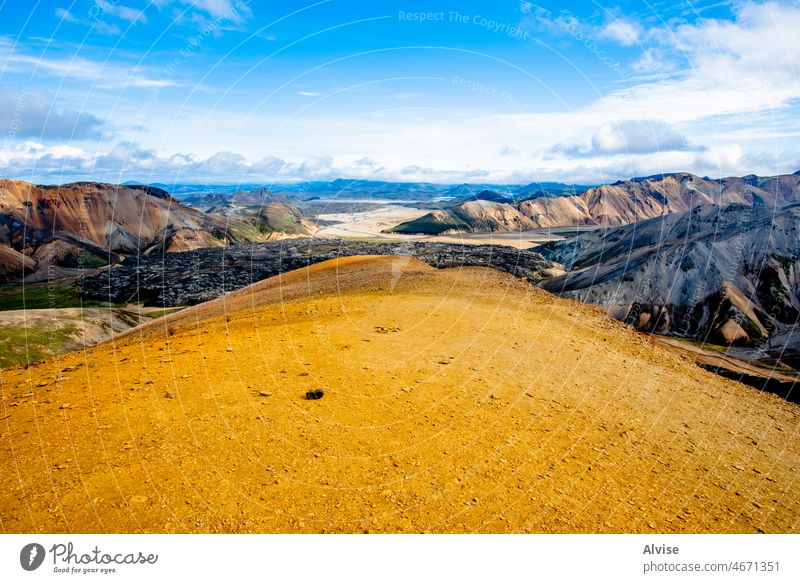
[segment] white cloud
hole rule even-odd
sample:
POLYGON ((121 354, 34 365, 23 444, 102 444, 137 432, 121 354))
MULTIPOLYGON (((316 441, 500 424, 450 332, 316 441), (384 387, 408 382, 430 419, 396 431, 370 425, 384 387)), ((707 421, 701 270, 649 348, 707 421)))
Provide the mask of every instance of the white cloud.
POLYGON ((762 168, 762 174, 787 171, 786 163, 797 161, 796 157, 790 160, 778 159, 774 155, 762 154, 756 167, 741 168, 749 159, 738 145, 732 144, 695 151, 679 151, 607 156, 564 160, 554 160, 521 170, 519 165, 499 172, 478 168, 471 164, 455 165, 450 168, 418 164, 387 167, 371 159, 368 164, 360 159, 338 162, 332 156, 320 156, 290 161, 270 155, 252 162, 237 153, 221 152, 202 158, 182 152, 164 158, 152 150, 130 143, 118 143, 106 153, 93 154, 81 148, 70 146, 47 146, 34 142, 26 142, 0 151, 0 175, 38 182, 60 182, 82 179, 122 182, 129 180, 148 182, 235 181, 239 180, 264 181, 326 180, 341 177, 408 181, 526 183, 539 180, 571 181, 577 183, 601 183, 629 177, 685 170, 700 175, 720 176, 739 175, 762 168))
POLYGON ((637 73, 644 74, 659 72, 665 72, 673 67, 667 62, 664 56, 663 50, 654 47, 650 47, 643 52, 640 58, 631 65, 631 69, 637 73))
POLYGON ((57 108, 55 104, 44 96, 34 93, 15 93, 0 91, 0 111, 5 112, 0 117, 0 132, 11 138, 23 138, 32 137, 50 139, 81 139, 100 137, 103 124, 102 120, 89 113, 57 108))
POLYGON ((93 30, 94 30, 105 36, 118 36, 122 34, 122 31, 119 26, 115 23, 104 21, 99 21, 92 25, 93 30))
POLYGON ((630 153, 634 154, 688 149, 688 142, 685 136, 679 134, 672 127, 660 120, 623 120, 603 125, 592 138, 592 145, 595 152, 602 154, 630 153))
POLYGON ((229 21, 236 23, 240 23, 253 15, 248 1, 235 0, 152 0, 153 4, 160 8, 177 3, 180 7, 175 14, 176 17, 188 9, 191 14, 189 21, 195 23, 201 28, 207 26, 212 22, 229 21))
POLYGON ((724 174, 724 169, 736 168, 741 169, 744 153, 741 147, 737 144, 730 144, 723 146, 710 148, 704 151, 699 153, 695 161, 696 164, 716 170, 716 174, 724 174))
POLYGON ((601 27, 597 34, 598 38, 611 41, 626 47, 636 44, 639 40, 642 29, 640 25, 634 21, 622 19, 614 19, 601 27))
POLYGON ((56 8, 55 13, 56 17, 64 21, 69 22, 75 24, 81 23, 81 20, 72 15, 70 11, 63 8, 56 8))
POLYGON ((800 45, 797 41, 797 32, 800 28, 800 6, 796 3, 783 4, 776 2, 746 2, 738 5, 735 20, 702 20, 696 24, 679 26, 667 38, 672 40, 675 49, 687 55, 696 76, 706 79, 709 85, 721 83, 728 85, 765 83, 765 88, 788 85, 793 86, 795 93, 800 93, 797 76, 800 71, 800 45))
POLYGON ((320 156, 316 157, 312 157, 307 159, 300 165, 299 172, 302 176, 309 178, 324 178, 330 176, 333 165, 333 160, 332 156, 320 156))
MULTIPOLYGON (((224 111, 214 112, 155 108, 147 119, 148 135, 135 139, 158 146, 159 156, 147 151, 81 155, 51 151, 36 153, 36 169, 74 163, 76 176, 84 168, 121 173, 125 180, 134 172, 156 172, 196 180, 215 172, 294 179, 342 176, 423 179, 463 181, 474 175, 497 181, 542 178, 570 181, 593 181, 680 170, 713 175, 795 171, 797 158, 775 153, 786 145, 800 150, 800 85, 795 74, 800 70, 800 44, 794 41, 800 22, 800 4, 739 3, 734 18, 665 25, 654 32, 578 22, 576 30, 598 36, 602 27, 609 42, 641 44, 644 48, 625 52, 634 56, 632 70, 643 75, 593 99, 586 97, 581 106, 526 113, 508 106, 508 114, 470 114, 456 110, 449 116, 439 111, 432 115, 420 110, 365 113, 353 118, 323 110, 317 118, 311 110, 297 117, 224 111), (231 150, 222 156, 212 149, 231 150), (370 164, 357 162, 368 155, 370 164), (191 143, 192 153, 182 151, 191 143)), ((37 66, 48 74, 124 87, 128 74, 138 78, 134 86, 164 83, 151 74, 118 65, 104 70, 96 62, 45 59, 12 53, 8 66, 21 74, 37 66)), ((554 15, 533 5, 521 6, 524 16, 541 28, 556 27, 565 39, 565 22, 555 22, 554 15)), ((223 3, 202 6, 204 16, 223 9, 223 3)), ((236 180, 236 175, 218 174, 216 178, 236 180)), ((4 45, 0 44, 0 60, 4 60, 4 45)), ((299 93, 313 98, 314 90, 299 93)), ((622 16, 617 22, 635 22, 622 16)), ((313 82, 299 87, 316 88, 313 82)), ((12 164, 4 172, 16 171, 12 164)))
POLYGON ((113 9, 115 15, 119 18, 128 22, 133 23, 140 22, 138 23, 147 24, 147 17, 143 10, 141 10, 121 5, 116 5, 113 9))
POLYGON ((95 61, 81 57, 67 58, 51 58, 46 56, 28 54, 12 46, 0 43, 0 59, 4 64, 4 74, 13 73, 30 74, 33 69, 39 75, 51 75, 57 78, 72 79, 92 82, 95 88, 111 88, 118 89, 122 87, 145 88, 159 88, 177 86, 176 82, 148 74, 140 68, 95 61))

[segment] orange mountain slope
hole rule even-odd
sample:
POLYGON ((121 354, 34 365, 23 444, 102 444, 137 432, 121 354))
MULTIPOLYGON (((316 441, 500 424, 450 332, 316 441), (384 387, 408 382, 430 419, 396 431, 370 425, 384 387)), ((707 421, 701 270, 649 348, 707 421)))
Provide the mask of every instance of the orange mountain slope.
POLYGON ((483 268, 436 270, 415 260, 397 257, 355 257, 322 263, 259 283, 217 300, 162 318, 101 345, 35 365, 2 370, 0 421, 0 528, 7 532, 797 532, 800 528, 800 409, 795 405, 713 375, 648 343, 643 337, 588 306, 558 298, 503 273, 483 268), (323 388, 322 400, 304 400, 306 390, 323 388))

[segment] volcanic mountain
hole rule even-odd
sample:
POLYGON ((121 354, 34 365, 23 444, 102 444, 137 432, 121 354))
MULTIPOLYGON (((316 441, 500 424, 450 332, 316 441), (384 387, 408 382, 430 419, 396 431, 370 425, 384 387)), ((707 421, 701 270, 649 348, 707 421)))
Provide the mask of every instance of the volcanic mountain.
POLYGON ((456 232, 506 232, 540 228, 585 225, 617 226, 676 212, 683 212, 698 206, 741 204, 756 206, 780 206, 800 202, 800 175, 796 174, 762 178, 757 176, 733 177, 714 180, 685 173, 676 173, 629 180, 587 189, 579 195, 551 196, 534 195, 517 203, 500 202, 497 198, 462 202, 443 210, 434 211, 417 219, 399 225, 390 231, 400 233, 441 234, 456 232))
POLYGON ((293 220, 300 221, 302 217, 291 215, 291 221, 275 209, 266 208, 263 213, 247 221, 207 213, 181 204, 161 189, 145 186, 125 186, 97 183, 77 183, 60 186, 38 186, 18 181, 0 180, 0 242, 35 262, 33 267, 8 249, 0 258, 0 270, 6 279, 16 279, 23 273, 47 265, 72 268, 82 265, 92 267, 112 261, 119 255, 142 254, 163 250, 168 252, 270 239, 282 236, 293 220))
POLYGON ((643 336, 592 307, 556 297, 510 275, 486 268, 435 269, 410 257, 355 257, 336 259, 277 276, 153 322, 93 348, 29 366, 3 370, 3 429, 0 438, 0 523, 5 532, 590 532, 796 532, 800 526, 800 445, 792 437, 800 428, 798 406, 714 375, 654 346, 643 336), (323 390, 322 399, 305 400, 309 390, 323 390))
POLYGON ((621 227, 599 230, 564 241, 549 243, 534 249, 548 258, 564 265, 567 274, 543 282, 544 288, 560 295, 599 305, 610 314, 641 329, 698 338, 720 344, 762 345, 770 335, 784 337, 783 347, 795 358, 790 346, 800 344, 792 333, 800 317, 799 281, 800 261, 800 204, 775 209, 768 206, 705 206, 621 227))

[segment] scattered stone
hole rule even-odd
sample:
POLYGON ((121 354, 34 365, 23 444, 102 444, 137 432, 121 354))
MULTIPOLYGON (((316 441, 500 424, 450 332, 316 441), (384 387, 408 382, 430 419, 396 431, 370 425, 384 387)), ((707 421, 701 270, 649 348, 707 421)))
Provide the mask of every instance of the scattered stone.
POLYGON ((166 392, 164 396, 168 399, 174 399, 178 396, 174 393, 170 392, 166 392))
POLYGON ((69 403, 63 403, 60 407, 61 410, 65 410, 71 408, 71 404, 69 403))
POLYGON ((321 389, 316 389, 314 390, 310 390, 306 392, 305 398, 308 400, 317 400, 321 399, 324 395, 324 391, 321 389))
POLYGON ((399 332, 401 328, 397 327, 391 327, 377 326, 373 329, 378 333, 388 333, 399 332))
POLYGON ((267 391, 260 391, 259 394, 259 396, 264 397, 268 397, 272 395, 272 393, 267 391))

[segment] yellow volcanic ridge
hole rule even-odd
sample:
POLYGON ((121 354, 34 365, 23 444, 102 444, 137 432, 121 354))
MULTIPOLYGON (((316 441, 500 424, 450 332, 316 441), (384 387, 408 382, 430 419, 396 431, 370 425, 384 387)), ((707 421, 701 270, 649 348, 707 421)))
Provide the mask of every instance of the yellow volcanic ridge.
POLYGON ((357 257, 334 260, 264 281, 214 301, 167 316, 96 347, 30 366, 2 370, 0 528, 6 532, 276 532, 478 532, 584 533, 639 532, 797 533, 800 516, 798 406, 709 373, 649 343, 647 338, 604 316, 599 310, 553 296, 506 274, 483 268, 436 270, 416 260, 396 257, 357 257), (306 390, 324 389, 323 399, 305 400, 306 390))

